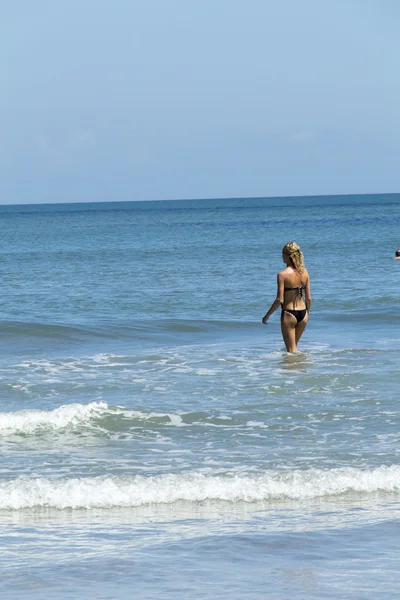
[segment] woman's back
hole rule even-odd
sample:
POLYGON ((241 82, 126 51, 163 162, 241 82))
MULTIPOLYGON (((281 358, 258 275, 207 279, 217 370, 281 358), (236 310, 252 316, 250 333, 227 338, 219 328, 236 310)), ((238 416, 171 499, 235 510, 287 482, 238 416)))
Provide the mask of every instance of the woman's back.
POLYGON ((284 308, 295 309, 293 308, 302 309, 306 307, 305 300, 305 293, 309 277, 307 269, 303 268, 302 272, 299 272, 289 266, 279 273, 283 281, 284 292, 282 306, 284 308))

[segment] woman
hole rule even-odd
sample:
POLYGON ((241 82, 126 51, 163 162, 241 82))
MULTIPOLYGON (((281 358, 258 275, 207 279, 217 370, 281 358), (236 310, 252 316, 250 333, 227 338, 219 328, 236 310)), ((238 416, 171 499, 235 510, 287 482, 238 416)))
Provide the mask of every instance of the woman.
POLYGON ((282 309, 281 318, 281 329, 283 338, 288 352, 293 353, 298 353, 297 345, 304 331, 308 321, 312 300, 310 289, 310 283, 308 271, 304 266, 304 258, 299 246, 294 242, 289 242, 283 247, 282 256, 286 268, 278 273, 277 280, 277 296, 270 308, 261 321, 266 325, 269 318, 277 309, 281 305, 282 309))

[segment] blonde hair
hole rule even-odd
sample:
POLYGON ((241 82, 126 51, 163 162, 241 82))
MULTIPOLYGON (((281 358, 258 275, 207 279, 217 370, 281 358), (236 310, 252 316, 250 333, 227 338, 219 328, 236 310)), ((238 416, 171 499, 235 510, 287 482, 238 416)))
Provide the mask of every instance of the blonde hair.
POLYGON ((297 243, 292 241, 285 244, 282 250, 283 254, 285 254, 289 257, 291 265, 293 269, 300 273, 304 270, 304 257, 297 243))

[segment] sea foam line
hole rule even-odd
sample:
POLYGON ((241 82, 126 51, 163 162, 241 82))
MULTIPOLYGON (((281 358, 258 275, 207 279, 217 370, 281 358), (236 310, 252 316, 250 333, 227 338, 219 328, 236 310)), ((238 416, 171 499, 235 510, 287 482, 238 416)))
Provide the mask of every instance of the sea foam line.
POLYGON ((64 405, 52 410, 45 410, 33 409, 14 412, 0 413, 0 435, 4 436, 16 434, 32 434, 40 431, 52 429, 63 429, 67 427, 81 426, 89 423, 92 419, 100 417, 111 411, 106 403, 100 402, 95 402, 85 405, 77 403, 68 405, 64 405))
POLYGON ((93 402, 86 405, 77 403, 63 405, 52 410, 31 409, 13 412, 0 413, 0 436, 6 437, 13 435, 31 435, 51 431, 56 432, 61 430, 98 427, 98 420, 107 417, 123 417, 131 420, 133 426, 153 420, 156 422, 179 427, 185 426, 181 415, 170 413, 146 413, 142 411, 130 410, 119 407, 111 407, 103 402, 93 402))
POLYGON ((150 477, 138 476, 109 476, 90 478, 53 479, 43 478, 22 478, 0 481, 0 510, 16 510, 35 507, 65 509, 82 509, 124 507, 136 507, 145 505, 170 504, 181 501, 194 502, 212 501, 239 502, 255 502, 284 499, 301 500, 341 495, 354 492, 362 494, 368 494, 380 492, 400 494, 400 466, 393 465, 369 470, 361 470, 353 468, 341 468, 329 470, 312 469, 305 471, 280 472, 268 471, 258 476, 210 476, 197 473, 168 474, 150 477))

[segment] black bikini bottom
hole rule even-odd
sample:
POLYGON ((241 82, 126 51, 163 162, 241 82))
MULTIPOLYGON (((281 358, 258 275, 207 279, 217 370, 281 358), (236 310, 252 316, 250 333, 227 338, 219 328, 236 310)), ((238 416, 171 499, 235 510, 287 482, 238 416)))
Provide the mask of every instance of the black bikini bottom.
POLYGON ((305 317, 307 313, 307 309, 298 310, 284 309, 282 307, 281 320, 283 317, 283 312, 287 312, 291 314, 296 318, 298 324, 299 323, 305 318, 305 317))

